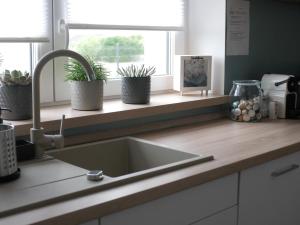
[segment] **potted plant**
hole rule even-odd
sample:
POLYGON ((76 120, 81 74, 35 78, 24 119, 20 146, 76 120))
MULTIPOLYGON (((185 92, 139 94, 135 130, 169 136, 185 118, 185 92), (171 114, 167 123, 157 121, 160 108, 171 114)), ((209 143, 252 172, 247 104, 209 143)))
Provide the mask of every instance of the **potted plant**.
POLYGON ((85 71, 81 64, 77 61, 71 58, 66 65, 65 63, 65 70, 67 73, 65 77, 67 82, 68 80, 70 85, 71 91, 71 104, 73 109, 80 110, 97 110, 102 109, 103 105, 103 81, 106 81, 108 74, 107 70, 103 66, 102 64, 96 62, 90 58, 86 57, 87 60, 91 66, 96 76, 96 80, 92 81, 88 81, 85 71))
POLYGON ((150 99, 151 79, 151 75, 153 75, 156 71, 155 67, 154 66, 146 68, 145 65, 138 66, 132 65, 129 66, 124 68, 119 68, 117 71, 118 74, 122 76, 122 93, 121 97, 123 102, 127 104, 145 104, 149 103, 150 99))
POLYGON ((5 72, 0 78, 0 108, 7 108, 11 111, 3 111, 2 118, 8 120, 23 120, 32 118, 32 78, 28 72, 23 73, 18 70, 14 70, 10 72, 9 70, 5 70, 5 72))

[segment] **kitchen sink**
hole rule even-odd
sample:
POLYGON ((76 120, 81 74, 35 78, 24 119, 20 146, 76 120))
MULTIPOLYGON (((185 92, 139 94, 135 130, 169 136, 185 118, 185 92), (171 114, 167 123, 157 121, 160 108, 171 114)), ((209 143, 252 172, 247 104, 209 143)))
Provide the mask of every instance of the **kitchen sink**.
POLYGON ((65 162, 85 169, 90 171, 95 170, 102 170, 105 175, 111 177, 134 176, 138 177, 139 176, 144 177, 151 176, 197 164, 208 161, 213 160, 213 156, 201 156, 172 149, 166 146, 160 145, 141 139, 130 137, 92 143, 69 147, 58 150, 51 151, 47 153, 48 155, 65 162))
MULTIPOLYGON (((122 138, 68 147, 56 150, 47 151, 47 156, 41 159, 25 162, 19 164, 22 172, 20 179, 10 183, 2 184, 0 193, 0 197, 2 204, 0 204, 0 217, 4 215, 6 216, 17 212, 21 212, 54 203, 82 196, 139 181, 145 179, 209 161, 214 159, 212 156, 201 156, 184 152, 141 139, 130 137, 122 138), (90 179, 90 176, 86 177, 86 174, 92 170, 102 170, 104 174, 103 179, 90 179)), ((180 177, 175 177, 175 179, 180 179, 180 177)))

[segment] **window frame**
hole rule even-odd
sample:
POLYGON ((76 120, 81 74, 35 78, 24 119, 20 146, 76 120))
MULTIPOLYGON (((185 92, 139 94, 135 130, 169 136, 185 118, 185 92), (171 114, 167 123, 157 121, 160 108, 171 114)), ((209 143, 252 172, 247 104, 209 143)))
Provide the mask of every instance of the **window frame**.
MULTIPOLYGON (((53 49, 53 39, 52 24, 53 4, 53 0, 46 0, 49 6, 48 11, 47 17, 49 18, 48 23, 46 28, 48 36, 47 38, 43 37, 22 37, 0 38, 0 43, 12 43, 10 44, 19 43, 27 43, 29 46, 28 58, 29 62, 29 70, 32 75, 35 67, 35 66, 40 58, 48 52, 53 49)), ((54 89, 53 85, 48 85, 53 83, 53 71, 52 66, 53 68, 52 62, 49 62, 42 71, 45 75, 41 76, 40 84, 41 88, 41 102, 54 102, 53 89, 54 89)))
MULTIPOLYGON (((43 74, 41 78, 41 102, 45 105, 68 103, 70 100, 69 92, 65 91, 63 93, 60 91, 66 89, 61 76, 59 78, 58 74, 65 73, 63 65, 66 61, 66 58, 57 58, 48 63, 43 70, 43 74)), ((39 59, 50 50, 56 50, 65 48, 66 40, 65 33, 61 31, 61 19, 66 19, 66 11, 64 8, 65 3, 64 0, 48 0, 50 5, 49 16, 50 19, 48 28, 50 32, 49 42, 38 44, 37 48, 37 58, 39 59)), ((184 54, 185 48, 186 24, 183 31, 179 31, 169 32, 169 37, 168 50, 167 67, 168 75, 158 75, 152 77, 151 88, 151 93, 160 93, 167 92, 173 89, 173 63, 175 54, 184 54)), ((112 79, 107 81, 106 85, 104 85, 104 99, 120 98, 121 92, 121 79, 112 79)), ((185 12, 185 25, 187 16, 185 12)))

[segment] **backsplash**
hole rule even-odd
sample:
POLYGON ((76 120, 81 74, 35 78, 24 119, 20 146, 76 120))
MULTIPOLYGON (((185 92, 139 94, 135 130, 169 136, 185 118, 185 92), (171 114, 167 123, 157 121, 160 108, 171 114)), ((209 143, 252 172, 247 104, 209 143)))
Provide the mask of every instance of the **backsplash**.
POLYGON ((228 94, 232 85, 232 80, 245 79, 260 79, 264 73, 275 73, 299 75, 300 76, 300 21, 300 4, 294 4, 271 0, 251 0, 250 15, 250 51, 249 56, 226 56, 225 65, 225 93, 228 94))

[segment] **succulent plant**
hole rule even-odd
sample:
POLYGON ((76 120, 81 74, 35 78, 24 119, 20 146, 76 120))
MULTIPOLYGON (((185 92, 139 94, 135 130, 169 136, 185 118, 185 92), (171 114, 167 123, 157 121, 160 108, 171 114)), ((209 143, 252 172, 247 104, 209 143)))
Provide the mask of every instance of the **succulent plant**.
POLYGON ((25 71, 23 74, 22 72, 18 70, 14 70, 10 72, 9 70, 5 70, 5 71, 4 75, 0 76, 0 80, 1 84, 9 86, 20 85, 24 86, 28 85, 32 83, 32 79, 31 75, 27 72, 25 71))
POLYGON ((118 68, 117 73, 122 76, 125 77, 147 77, 152 75, 156 72, 156 68, 153 66, 146 68, 144 64, 140 65, 142 66, 138 66, 131 64, 133 65, 131 65, 127 67, 118 68))

